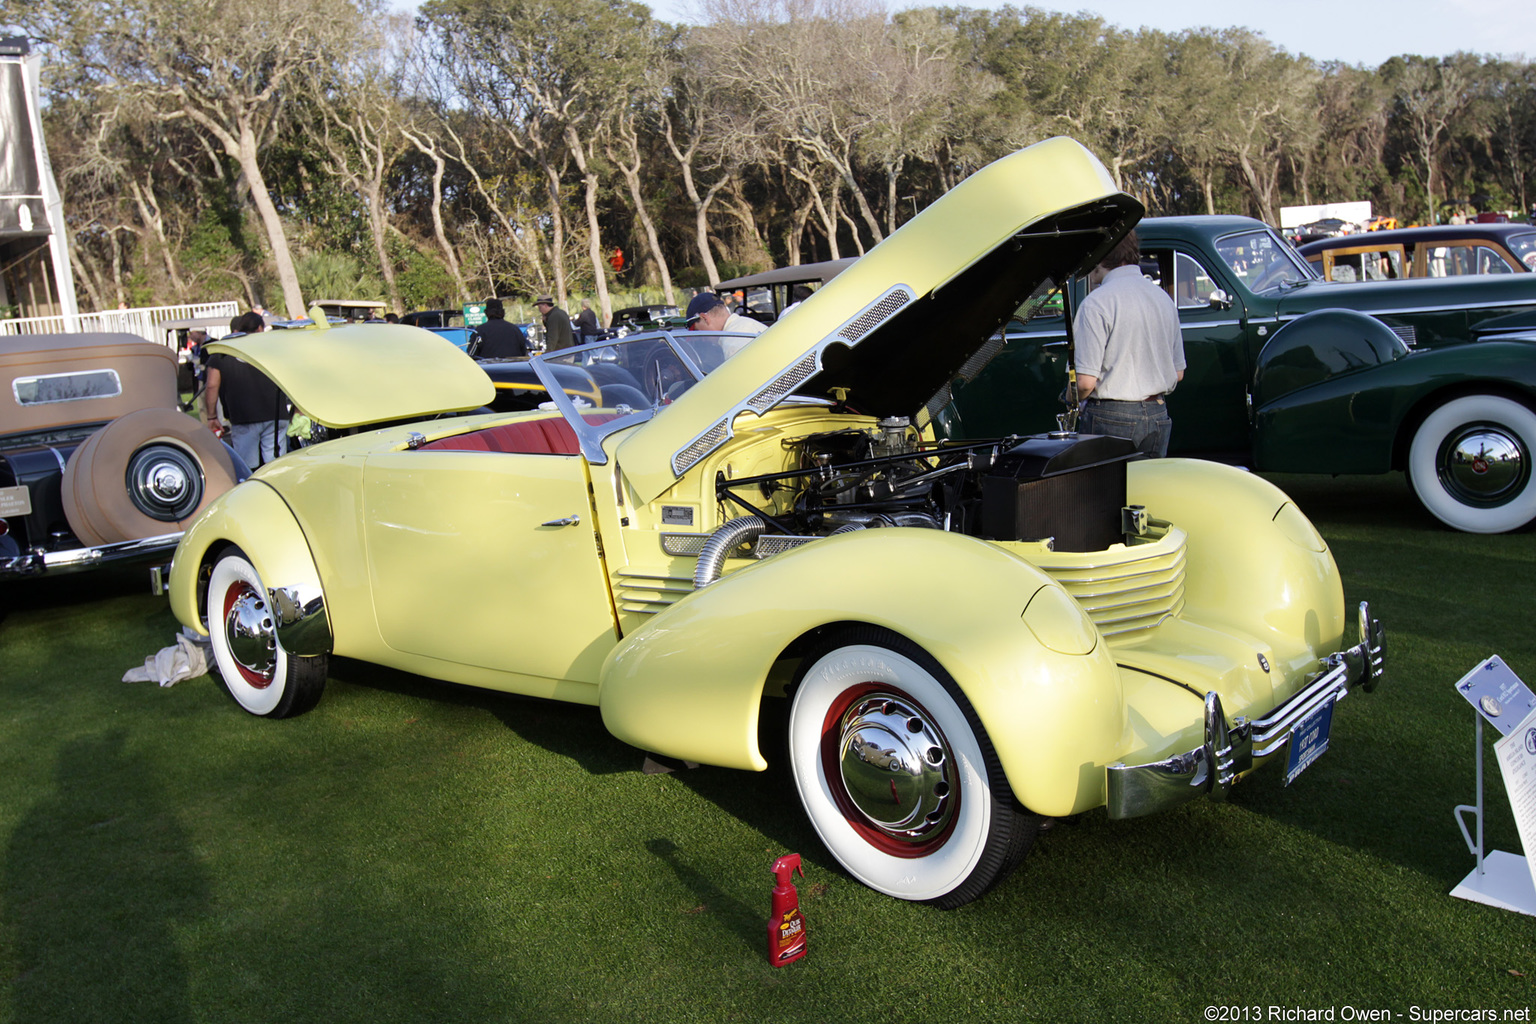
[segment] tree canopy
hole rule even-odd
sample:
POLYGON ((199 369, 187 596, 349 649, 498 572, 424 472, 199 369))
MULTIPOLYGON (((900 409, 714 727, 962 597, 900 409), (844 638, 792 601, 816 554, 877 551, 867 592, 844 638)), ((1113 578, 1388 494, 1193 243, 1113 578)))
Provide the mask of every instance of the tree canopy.
POLYGON ((935 7, 891 14, 871 0, 705 0, 706 25, 667 25, 634 0, 426 0, 413 18, 391 15, 375 0, 278 0, 237 9, 200 0, 23 0, 7 16, 47 54, 45 129, 65 198, 77 278, 98 308, 232 296, 299 314, 317 290, 350 286, 403 311, 499 295, 595 295, 607 315, 612 291, 650 290, 672 301, 675 285, 701 285, 747 270, 862 253, 975 168, 1027 143, 1062 133, 1082 140, 1152 213, 1245 213, 1274 222, 1282 205, 1369 199, 1379 214, 1424 223, 1475 210, 1529 210, 1536 197, 1536 74, 1527 60, 1461 53, 1443 59, 1404 54, 1376 68, 1317 62, 1246 30, 1127 31, 1087 14, 935 7))

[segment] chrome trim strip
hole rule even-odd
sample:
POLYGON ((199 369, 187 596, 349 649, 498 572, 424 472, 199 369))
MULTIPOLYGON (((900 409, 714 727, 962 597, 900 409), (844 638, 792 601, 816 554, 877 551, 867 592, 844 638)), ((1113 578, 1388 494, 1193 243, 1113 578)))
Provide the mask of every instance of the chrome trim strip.
POLYGON ((108 563, 127 560, 149 554, 173 551, 182 536, 181 532, 167 534, 97 546, 50 552, 32 551, 0 560, 0 578, 36 575, 45 572, 61 573, 92 569, 108 563))

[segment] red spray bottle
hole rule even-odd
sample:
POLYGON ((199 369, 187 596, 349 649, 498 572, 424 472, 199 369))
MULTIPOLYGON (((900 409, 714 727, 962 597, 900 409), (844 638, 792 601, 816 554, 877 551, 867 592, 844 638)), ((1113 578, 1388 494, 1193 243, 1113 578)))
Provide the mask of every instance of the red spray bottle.
POLYGON ((800 911, 797 892, 792 882, 792 873, 797 872, 804 877, 800 854, 787 854, 777 859, 771 869, 777 881, 772 893, 771 914, 767 922, 768 953, 771 966, 780 967, 799 959, 805 955, 807 947, 805 920, 800 911))

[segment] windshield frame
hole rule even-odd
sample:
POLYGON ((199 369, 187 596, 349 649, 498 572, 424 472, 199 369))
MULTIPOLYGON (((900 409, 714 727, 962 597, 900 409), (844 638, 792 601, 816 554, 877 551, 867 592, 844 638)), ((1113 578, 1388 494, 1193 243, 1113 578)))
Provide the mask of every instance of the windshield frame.
POLYGON ((1320 280, 1320 276, 1309 262, 1271 228, 1266 225, 1258 228, 1247 228, 1222 235, 1213 240, 1211 250, 1228 276, 1232 278, 1234 284, 1250 294, 1262 295, 1282 290, 1309 281, 1320 280), (1274 285, 1259 289, 1252 287, 1244 274, 1233 262, 1232 256, 1225 251, 1236 239, 1264 237, 1296 273, 1295 277, 1287 277, 1277 281, 1274 285))
POLYGON ((679 367, 696 383, 730 358, 728 353, 712 366, 701 355, 701 343, 724 344, 726 339, 739 339, 744 344, 756 336, 737 332, 684 331, 663 330, 642 332, 541 353, 530 358, 530 363, 549 396, 548 405, 559 411, 576 434, 583 457, 591 464, 604 465, 609 459, 602 442, 616 432, 650 421, 671 402, 664 396, 646 409, 631 407, 628 413, 601 412, 602 419, 588 419, 587 414, 601 411, 586 405, 578 407, 552 370, 556 364, 584 368, 613 360, 597 357, 605 354, 605 350, 618 350, 630 347, 637 352, 641 346, 664 346, 675 358, 679 367))

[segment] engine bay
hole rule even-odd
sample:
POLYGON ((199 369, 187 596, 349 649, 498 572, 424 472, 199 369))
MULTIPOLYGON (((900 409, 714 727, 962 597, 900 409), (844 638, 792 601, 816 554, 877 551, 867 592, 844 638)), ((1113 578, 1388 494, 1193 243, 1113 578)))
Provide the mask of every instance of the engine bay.
POLYGON ((739 479, 716 478, 716 496, 724 507, 761 519, 764 533, 806 538, 869 528, 910 527, 940 529, 998 541, 1046 541, 1054 551, 1097 551, 1125 538, 1126 463, 1141 457, 1131 442, 1121 438, 1063 433, 957 442, 924 442, 905 417, 882 419, 874 429, 849 428, 785 440, 794 469, 739 479))

